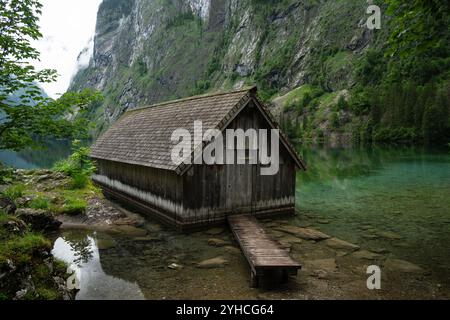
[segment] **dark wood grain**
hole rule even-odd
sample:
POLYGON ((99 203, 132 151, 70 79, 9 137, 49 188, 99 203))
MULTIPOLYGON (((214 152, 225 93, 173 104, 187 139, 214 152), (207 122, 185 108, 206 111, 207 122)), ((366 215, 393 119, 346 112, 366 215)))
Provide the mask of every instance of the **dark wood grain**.
POLYGON ((264 271, 271 269, 278 269, 289 274, 296 274, 301 265, 291 257, 287 251, 280 247, 279 243, 272 239, 258 222, 254 216, 248 215, 233 215, 227 217, 230 227, 244 254, 252 270, 252 283, 257 283, 254 278, 263 275, 264 271))

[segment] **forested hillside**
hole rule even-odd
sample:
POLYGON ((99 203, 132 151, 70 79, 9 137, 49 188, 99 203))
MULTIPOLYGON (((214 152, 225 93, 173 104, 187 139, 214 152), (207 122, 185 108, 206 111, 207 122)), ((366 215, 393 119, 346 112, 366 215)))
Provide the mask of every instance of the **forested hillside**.
POLYGON ((445 1, 387 1, 245 0, 198 0, 182 1, 104 0, 99 8, 94 53, 90 65, 77 74, 71 86, 74 90, 89 87, 101 90, 105 96, 104 102, 98 105, 90 116, 97 124, 94 135, 98 134, 128 109, 161 101, 219 90, 227 90, 257 83, 262 98, 273 106, 273 110, 290 136, 295 139, 318 141, 323 139, 348 143, 354 141, 449 142, 449 49, 450 37, 449 4, 445 1), (372 30, 365 25, 371 14, 366 11, 370 4, 377 4, 381 10, 381 28, 372 30))

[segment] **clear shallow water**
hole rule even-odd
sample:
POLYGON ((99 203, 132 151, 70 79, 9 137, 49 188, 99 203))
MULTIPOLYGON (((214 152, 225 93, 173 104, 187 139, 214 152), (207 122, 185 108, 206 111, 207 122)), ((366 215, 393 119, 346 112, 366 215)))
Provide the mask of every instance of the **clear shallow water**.
POLYGON ((298 174, 296 198, 300 213, 308 216, 314 221, 313 225, 332 235, 363 246, 370 249, 386 249, 399 258, 414 262, 432 272, 434 276, 444 282, 450 282, 450 150, 429 150, 406 147, 380 148, 366 149, 317 149, 302 152, 309 166, 309 172, 298 174))
MULTIPOLYGON (((364 149, 317 149, 299 150, 303 157, 307 161, 309 170, 298 174, 296 196, 299 215, 283 222, 296 225, 308 224, 331 235, 357 244, 366 249, 383 252, 386 258, 403 259, 417 264, 429 272, 436 283, 450 284, 450 153, 446 150, 437 151, 412 148, 384 148, 364 149)), ((257 298, 258 292, 248 286, 249 271, 245 259, 233 243, 232 235, 226 231, 219 235, 211 236, 202 232, 186 235, 167 230, 149 221, 144 227, 150 232, 146 241, 132 236, 114 236, 90 232, 65 232, 56 240, 53 253, 57 257, 67 262, 78 272, 81 288, 76 299, 163 299, 167 298, 198 299, 257 298), (199 261, 222 256, 228 263, 225 268, 209 269, 200 269, 195 266, 199 261), (230 246, 217 248, 208 245, 208 239, 214 237, 228 242, 230 246), (184 266, 179 271, 168 267, 173 263, 184 266)), ((299 298, 307 290, 305 286, 297 283, 291 283, 292 287, 282 289, 278 298, 299 298)), ((303 243, 295 254, 312 249, 318 245, 303 243)), ((320 297, 326 297, 330 290, 318 293, 320 297)))

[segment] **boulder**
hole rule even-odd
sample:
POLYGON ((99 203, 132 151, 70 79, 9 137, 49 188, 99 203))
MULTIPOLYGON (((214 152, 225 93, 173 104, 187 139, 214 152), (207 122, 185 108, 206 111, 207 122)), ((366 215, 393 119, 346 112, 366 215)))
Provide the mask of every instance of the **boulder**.
POLYGON ((53 231, 58 230, 62 223, 60 221, 56 220, 54 216, 49 212, 44 210, 27 208, 16 209, 16 217, 22 220, 27 224, 30 225, 32 230, 36 231, 49 232, 53 231))
POLYGON ((316 230, 309 228, 305 228, 289 225, 285 225, 275 228, 275 230, 276 230, 291 234, 299 238, 306 240, 313 240, 318 241, 331 238, 328 235, 316 230))
POLYGON ((329 247, 336 250, 345 251, 349 251, 351 252, 356 251, 360 249, 360 247, 356 245, 337 238, 331 238, 324 241, 324 243, 329 247))
POLYGON ((228 261, 222 257, 215 257, 217 258, 213 258, 205 260, 197 264, 197 267, 200 268, 204 269, 221 268, 228 264, 228 261))
POLYGON ((19 198, 15 201, 17 206, 20 207, 24 207, 28 206, 28 204, 38 196, 34 195, 28 195, 19 198))
POLYGON ((5 213, 10 214, 14 214, 17 208, 14 202, 9 198, 5 196, 0 196, 0 209, 4 211, 5 213))

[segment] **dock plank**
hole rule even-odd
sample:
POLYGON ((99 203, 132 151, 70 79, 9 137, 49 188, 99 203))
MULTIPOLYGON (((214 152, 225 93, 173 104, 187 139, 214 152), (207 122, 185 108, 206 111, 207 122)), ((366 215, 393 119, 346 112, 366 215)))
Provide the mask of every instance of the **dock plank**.
POLYGON ((301 265, 291 257, 289 253, 285 249, 281 248, 280 244, 270 237, 254 216, 248 215, 233 215, 228 217, 228 221, 233 234, 240 246, 252 270, 252 280, 263 274, 263 272, 269 269, 278 269, 289 274, 297 274, 298 269, 301 269, 301 265))

